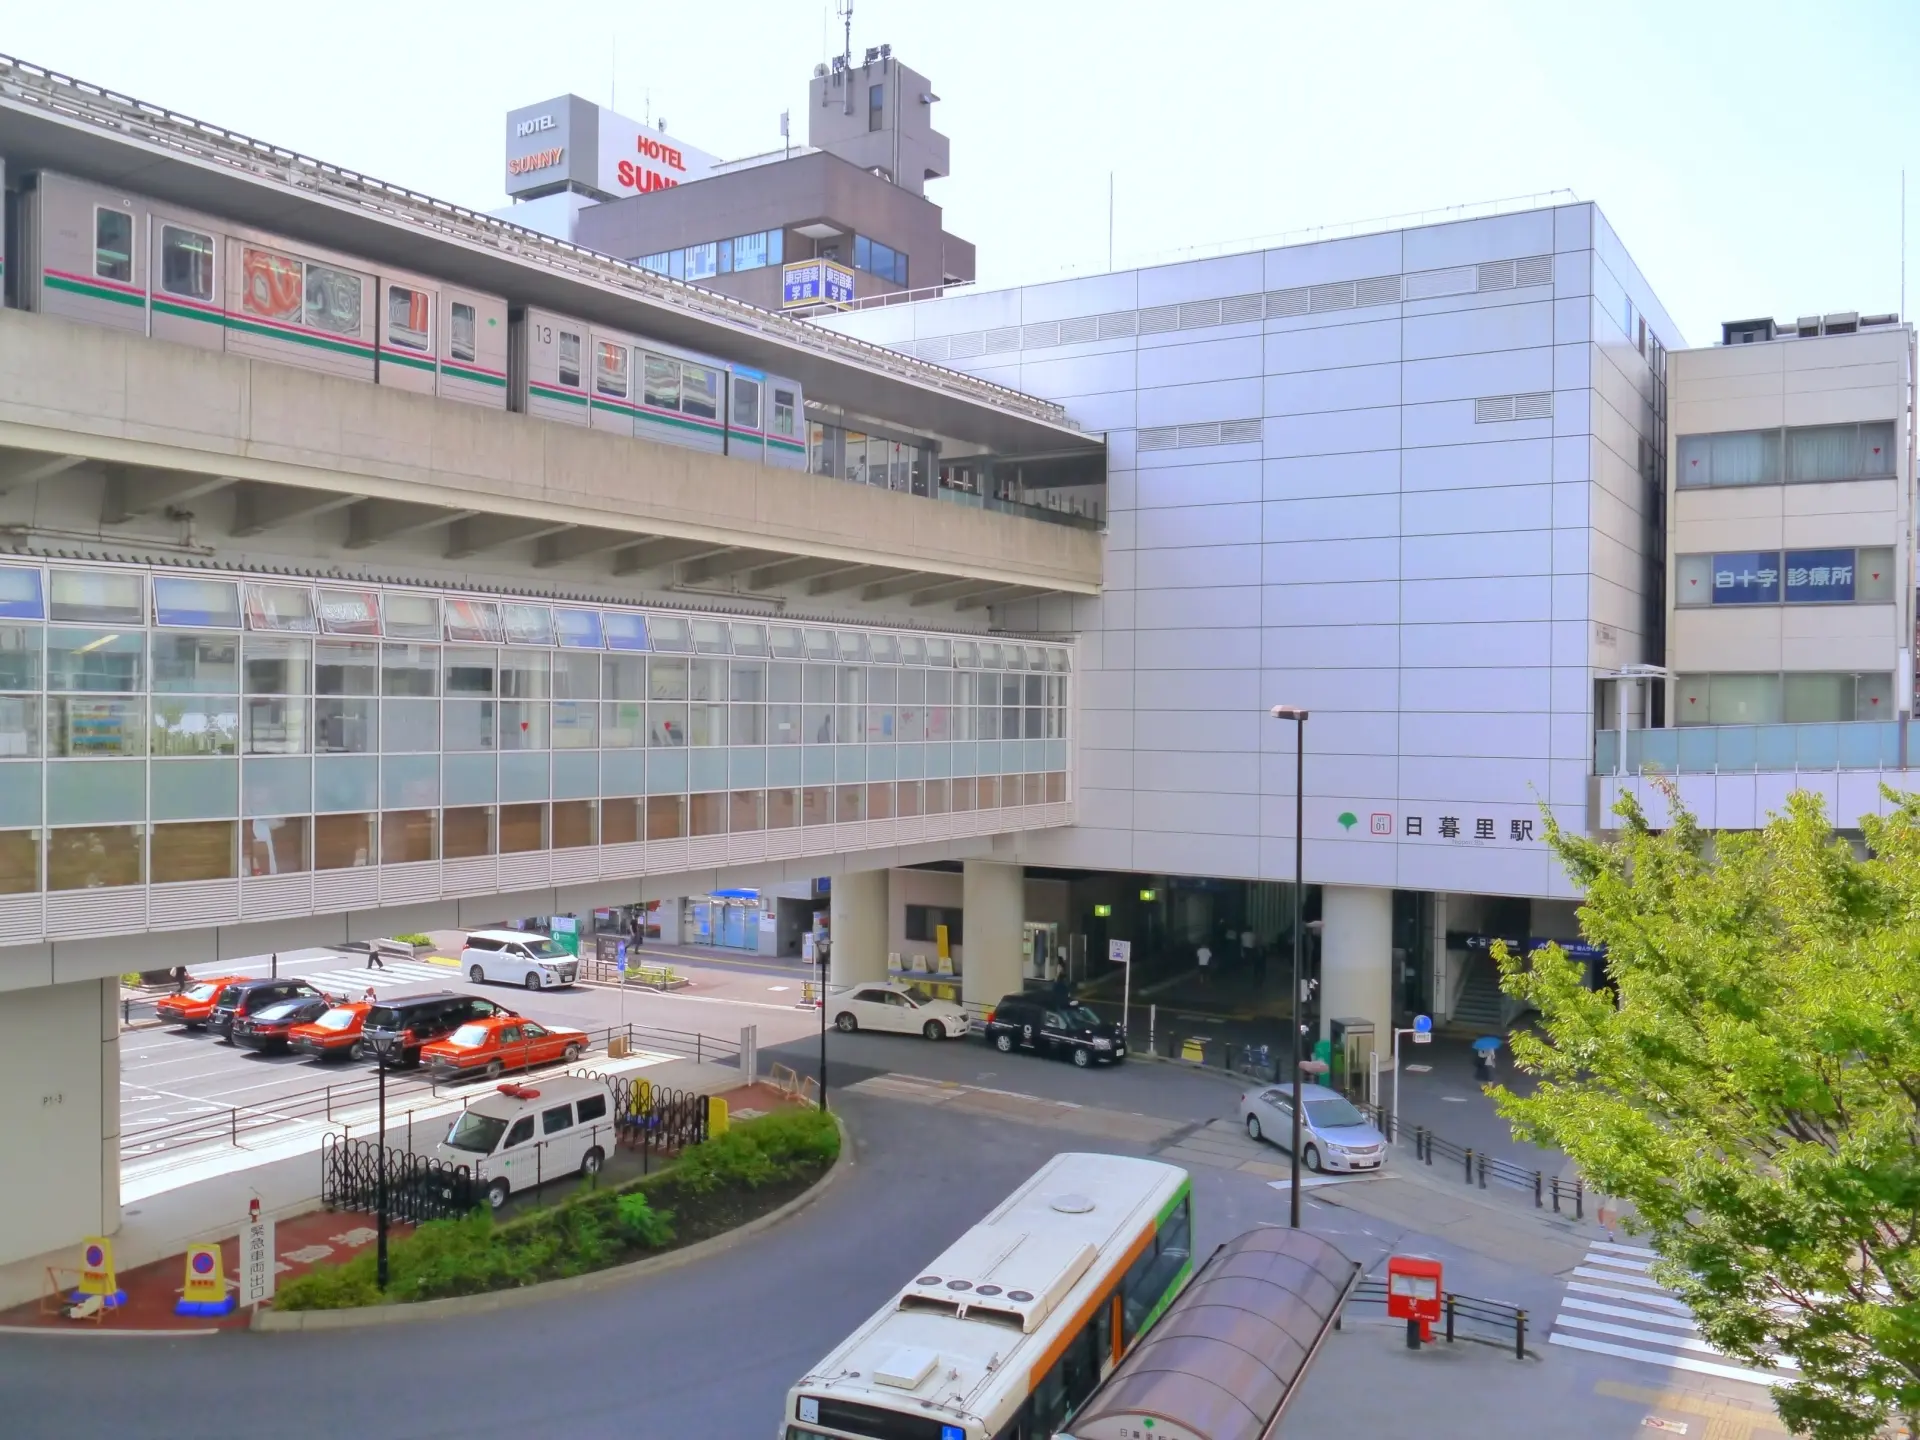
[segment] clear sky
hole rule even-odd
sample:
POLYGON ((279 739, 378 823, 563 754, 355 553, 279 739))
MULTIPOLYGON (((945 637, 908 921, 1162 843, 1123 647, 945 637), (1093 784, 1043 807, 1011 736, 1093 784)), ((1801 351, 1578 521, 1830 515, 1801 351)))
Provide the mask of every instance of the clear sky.
MULTIPOLYGON (((885 41, 940 94, 935 124, 952 138, 953 176, 931 187, 951 230, 977 243, 983 284, 1007 284, 1107 268, 1109 171, 1115 177, 1114 256, 1120 267, 1318 226, 1566 188, 1601 205, 1692 344, 1711 343, 1725 318, 1900 307, 1900 171, 1908 167, 1914 240, 1920 241, 1920 4, 1913 0, 1608 0, 1451 0, 1366 5, 1352 0, 1103 0, 856 0, 855 53, 885 41)), ((791 106, 798 140, 810 67, 839 45, 831 0, 730 0, 714 6, 348 0, 271 10, 95 3, 9 5, 0 47, 20 57, 442 197, 489 209, 502 203, 503 112, 569 90, 638 116, 646 107, 689 143, 728 157, 777 147, 779 112, 791 106)))

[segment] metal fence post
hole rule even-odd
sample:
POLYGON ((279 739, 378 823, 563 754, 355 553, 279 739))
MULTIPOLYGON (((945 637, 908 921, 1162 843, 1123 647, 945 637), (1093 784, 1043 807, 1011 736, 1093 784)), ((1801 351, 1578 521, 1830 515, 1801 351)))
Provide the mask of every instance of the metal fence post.
POLYGON ((1478 1187, 1482 1189, 1487 1188, 1487 1158, 1484 1153, 1479 1156, 1478 1169, 1478 1187))
POLYGON ((1516 1359, 1525 1359, 1525 1336, 1527 1324, 1527 1311, 1519 1308, 1516 1312, 1515 1333, 1515 1351, 1516 1359))
POLYGON ((1582 1178, 1576 1177, 1574 1184, 1574 1195, 1576 1219, 1583 1219, 1583 1202, 1584 1182, 1582 1178))
POLYGON ((1448 1291, 1445 1295, 1445 1335, 1449 1345, 1455 1341, 1455 1295, 1448 1291))
POLYGON ((1471 1147, 1464 1150, 1465 1182, 1471 1185, 1473 1181, 1473 1167, 1474 1153, 1471 1147))
MULTIPOLYGON (((1536 1169, 1534 1173, 1534 1197, 1537 1210, 1543 1207, 1543 1173, 1536 1169)), ((1555 1206, 1556 1212, 1558 1207, 1557 1200, 1557 1188, 1555 1194, 1555 1206)))
POLYGON ((702 1063, 702 1046, 703 1036, 698 1032, 696 1032, 696 1063, 702 1063))
POLYGON ((230 1122, 230 1143, 237 1147, 237 1125, 238 1111, 237 1107, 229 1106, 230 1122))

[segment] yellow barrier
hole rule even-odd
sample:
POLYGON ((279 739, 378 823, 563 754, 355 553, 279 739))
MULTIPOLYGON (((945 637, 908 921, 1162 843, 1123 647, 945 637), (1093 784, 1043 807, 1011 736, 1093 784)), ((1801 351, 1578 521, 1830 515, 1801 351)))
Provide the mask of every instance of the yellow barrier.
POLYGON ((708 1123, 707 1130, 708 1138, 715 1138, 728 1132, 729 1124, 729 1104, 723 1097, 713 1096, 708 1098, 708 1123))
POLYGON ((1189 1038, 1182 1041, 1181 1060, 1199 1063, 1204 1063, 1205 1056, 1204 1049, 1205 1042, 1203 1038, 1189 1038))

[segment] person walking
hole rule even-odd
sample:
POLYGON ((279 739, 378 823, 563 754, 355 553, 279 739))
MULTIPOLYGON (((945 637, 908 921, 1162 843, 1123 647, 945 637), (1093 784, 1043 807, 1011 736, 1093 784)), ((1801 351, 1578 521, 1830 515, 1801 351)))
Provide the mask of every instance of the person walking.
POLYGON ((377 944, 373 944, 368 946, 368 959, 366 969, 379 969, 384 972, 386 968, 377 944))
POLYGON ((189 980, 189 972, 184 965, 175 967, 172 976, 175 994, 183 994, 189 980))
POLYGON ((1199 982, 1204 987, 1208 982, 1212 957, 1212 949, 1203 941, 1198 948, 1196 954, 1199 982))

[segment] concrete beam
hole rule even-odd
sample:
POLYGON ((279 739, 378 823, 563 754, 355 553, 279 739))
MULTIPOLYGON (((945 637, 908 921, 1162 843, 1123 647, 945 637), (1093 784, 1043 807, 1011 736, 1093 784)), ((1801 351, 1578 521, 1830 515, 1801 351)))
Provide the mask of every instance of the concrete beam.
POLYGON ((84 462, 85 457, 69 455, 49 455, 33 452, 19 452, 16 457, 0 469, 0 494, 33 486, 66 472, 84 462))
POLYGON ((356 502, 349 510, 349 523, 344 548, 351 550, 369 548, 377 544, 445 526, 478 512, 383 499, 365 499, 356 502))
POLYGON ((861 592, 861 599, 866 602, 885 600, 926 588, 936 578, 924 572, 908 571, 896 578, 869 585, 861 592))
POLYGON ((807 583, 806 592, 809 596, 821 596, 856 588, 862 585, 879 581, 898 573, 897 567, 871 564, 855 564, 839 570, 821 573, 807 583))
POLYGON ((103 525, 125 524, 137 518, 158 513, 235 484, 235 477, 200 473, 143 471, 111 464, 106 469, 101 521, 103 525))
POLYGON ((535 568, 553 568, 625 548, 637 542, 633 533, 609 531, 578 525, 568 530, 543 537, 537 542, 534 563, 535 568))
POLYGON ((261 484, 257 482, 241 482, 236 492, 234 517, 230 534, 237 538, 257 535, 269 530, 320 516, 352 505, 364 497, 354 495, 261 484))
POLYGON ((969 595, 985 593, 1006 588, 1005 583, 1000 581, 972 579, 947 579, 915 591, 909 596, 909 606, 919 607, 958 600, 969 595))
POLYGON ((510 516, 470 514, 455 520, 450 528, 445 558, 460 559, 504 546, 549 537, 575 528, 571 522, 542 521, 510 516))
POLYGON ((682 567, 679 578, 682 584, 698 584, 730 576, 757 567, 764 567, 771 556, 768 551, 739 548, 686 563, 682 567))
POLYGON ((710 541, 668 538, 652 538, 624 548, 617 553, 612 573, 623 576, 731 551, 738 547, 710 541))
POLYGON ((1002 585, 993 590, 971 593, 958 600, 955 605, 956 610, 963 611, 984 608, 1012 600, 1024 598, 1041 592, 1034 587, 1023 585, 1002 585))
POLYGON ((770 590, 786 584, 845 569, 852 563, 841 559, 800 556, 762 565, 754 569, 748 580, 749 589, 759 591, 770 590))

